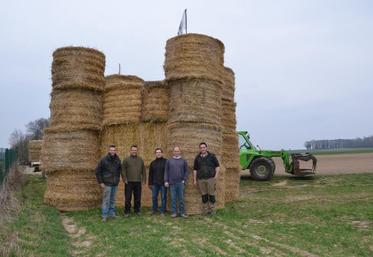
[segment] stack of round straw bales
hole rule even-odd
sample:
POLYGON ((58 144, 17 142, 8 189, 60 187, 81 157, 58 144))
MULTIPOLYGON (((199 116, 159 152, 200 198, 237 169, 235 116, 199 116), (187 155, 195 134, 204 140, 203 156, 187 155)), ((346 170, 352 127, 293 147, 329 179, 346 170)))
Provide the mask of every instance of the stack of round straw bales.
POLYGON ((222 133, 223 141, 223 152, 222 159, 224 164, 226 168, 225 179, 225 201, 228 202, 238 199, 239 195, 240 170, 239 157, 239 153, 238 138, 236 132, 236 105, 234 101, 235 84, 235 80, 234 73, 230 68, 224 67, 223 76, 224 74, 224 79, 222 99, 222 123, 223 129, 222 133))
POLYGON ((101 199, 100 189, 96 182, 94 170, 99 156, 99 132, 101 128, 102 116, 102 94, 104 83, 105 55, 94 49, 78 47, 64 47, 56 50, 53 54, 52 73, 53 87, 50 106, 51 114, 51 126, 45 130, 42 151, 42 161, 43 169, 48 176, 47 187, 44 197, 45 202, 57 207, 61 210, 82 210, 98 206, 101 199))
MULTIPOLYGON (((116 145, 118 154, 122 161, 129 156, 129 152, 131 145, 137 145, 139 150, 139 156, 143 157, 144 149, 142 143, 148 139, 153 140, 152 135, 148 135, 144 130, 148 129, 141 122, 143 107, 144 81, 140 77, 125 75, 110 75, 105 78, 105 83, 103 99, 103 127, 101 135, 101 155, 107 155, 108 146, 112 144, 116 145)), ((117 206, 124 206, 124 183, 121 181, 118 188, 117 199, 117 206)), ((151 194, 147 187, 143 187, 143 201, 143 206, 150 206, 151 198, 146 196, 151 194)))
POLYGON ((28 156, 29 162, 38 162, 40 161, 41 153, 42 144, 43 140, 30 140, 28 144, 28 156))
MULTIPOLYGON (((169 116, 167 125, 168 135, 168 149, 170 153, 173 147, 177 145, 181 147, 183 156, 188 162, 190 174, 189 179, 189 183, 186 188, 185 198, 188 213, 193 214, 202 213, 201 196, 196 187, 192 185, 192 174, 194 158, 198 153, 198 147, 200 142, 206 142, 211 152, 215 153, 220 161, 222 161, 222 126, 220 116, 223 78, 222 74, 224 55, 224 45, 218 40, 204 35, 194 34, 188 34, 172 38, 167 41, 164 67, 167 82, 170 88, 170 101, 169 116)), ((225 195, 224 192, 224 167, 221 167, 221 173, 217 185, 217 208, 223 207, 225 195)))

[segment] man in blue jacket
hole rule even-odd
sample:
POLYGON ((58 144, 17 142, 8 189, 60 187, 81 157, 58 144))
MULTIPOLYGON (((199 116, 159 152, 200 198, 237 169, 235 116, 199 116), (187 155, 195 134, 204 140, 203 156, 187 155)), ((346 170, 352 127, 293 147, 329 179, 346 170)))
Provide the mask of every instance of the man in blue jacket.
POLYGON ((110 145, 108 154, 100 160, 97 166, 96 171, 96 177, 97 181, 103 189, 102 212, 102 221, 105 222, 109 215, 109 218, 115 218, 115 211, 116 197, 117 187, 120 179, 121 167, 121 161, 117 155, 115 145, 110 145))
POLYGON ((167 160, 165 168, 165 172, 164 179, 166 187, 170 187, 171 199, 171 218, 177 218, 177 213, 179 213, 182 218, 188 218, 185 210, 184 197, 184 191, 185 187, 188 177, 188 168, 187 161, 181 157, 181 151, 179 146, 175 146, 173 150, 173 157, 167 160), (176 207, 177 203, 178 201, 178 212, 176 207))

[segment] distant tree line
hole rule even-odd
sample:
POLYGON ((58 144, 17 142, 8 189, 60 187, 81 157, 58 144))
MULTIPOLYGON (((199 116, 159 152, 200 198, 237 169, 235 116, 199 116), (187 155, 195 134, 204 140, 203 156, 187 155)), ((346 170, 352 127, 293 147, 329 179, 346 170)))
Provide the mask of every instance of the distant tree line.
POLYGON ((43 130, 49 126, 49 119, 41 118, 34 121, 29 122, 26 126, 26 134, 20 129, 15 129, 11 134, 9 138, 9 143, 12 149, 15 149, 17 153, 18 161, 22 163, 28 162, 28 142, 31 140, 39 140, 43 138, 43 130))
POLYGON ((322 140, 313 140, 305 142, 304 146, 305 146, 307 150, 318 150, 331 149, 352 148, 369 148, 373 147, 373 136, 368 137, 352 139, 344 139, 322 140))

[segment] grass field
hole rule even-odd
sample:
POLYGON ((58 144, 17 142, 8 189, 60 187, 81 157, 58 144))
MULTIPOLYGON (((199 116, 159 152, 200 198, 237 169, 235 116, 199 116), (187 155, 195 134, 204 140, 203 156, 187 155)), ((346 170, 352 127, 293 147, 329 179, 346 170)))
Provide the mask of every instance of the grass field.
POLYGON ((241 200, 228 206, 223 210, 219 210, 215 217, 192 216, 187 219, 153 216, 148 215, 149 210, 145 209, 141 217, 118 218, 105 224, 101 223, 99 210, 60 214, 55 209, 42 204, 42 194, 46 184, 41 178, 29 177, 28 182, 20 196, 24 203, 24 208, 13 222, 1 228, 0 237, 2 251, 12 249, 16 255, 35 256, 249 256, 373 256, 373 174, 356 174, 354 175, 320 176, 313 179, 301 180, 278 176, 271 181, 261 183, 246 179, 241 181, 241 200))

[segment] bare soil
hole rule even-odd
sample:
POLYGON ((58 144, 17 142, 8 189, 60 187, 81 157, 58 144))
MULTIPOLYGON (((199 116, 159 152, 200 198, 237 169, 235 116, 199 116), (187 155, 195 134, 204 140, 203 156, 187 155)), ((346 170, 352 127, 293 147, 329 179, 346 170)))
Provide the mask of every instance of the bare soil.
MULTIPOLYGON (((316 156, 318 161, 316 171, 319 174, 341 174, 362 173, 366 173, 373 172, 373 153, 360 153, 358 154, 349 154, 327 155, 322 155, 316 156)), ((276 168, 276 174, 283 174, 285 173, 281 158, 275 158, 276 168)), ((301 167, 312 167, 311 161, 307 163, 305 161, 300 165, 305 164, 301 167)))

